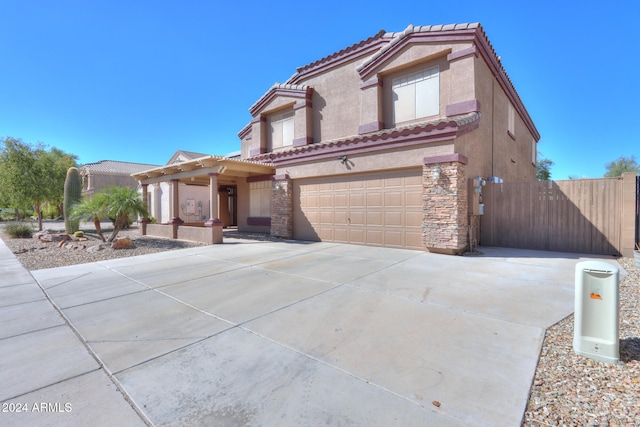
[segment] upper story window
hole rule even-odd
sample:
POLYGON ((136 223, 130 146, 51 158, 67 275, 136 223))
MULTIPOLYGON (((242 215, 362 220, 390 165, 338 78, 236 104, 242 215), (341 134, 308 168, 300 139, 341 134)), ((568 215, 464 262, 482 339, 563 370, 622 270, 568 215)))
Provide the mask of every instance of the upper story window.
POLYGON ((427 69, 397 77, 392 80, 393 106, 393 119, 395 124, 431 116, 438 115, 440 107, 439 92, 439 67, 435 66, 427 69))
POLYGON ((280 147, 284 147, 293 145, 294 135, 294 111, 288 111, 284 113, 274 115, 269 118, 269 125, 270 133, 269 131, 270 145, 272 150, 280 147))

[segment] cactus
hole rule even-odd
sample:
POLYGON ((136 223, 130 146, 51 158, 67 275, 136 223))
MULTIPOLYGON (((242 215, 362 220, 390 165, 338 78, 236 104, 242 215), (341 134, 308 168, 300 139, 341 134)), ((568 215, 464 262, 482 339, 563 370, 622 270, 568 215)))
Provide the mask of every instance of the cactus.
POLYGON ((82 189, 80 176, 77 168, 73 167, 68 169, 64 186, 64 199, 63 204, 65 227, 67 233, 72 234, 79 230, 79 220, 72 218, 71 213, 73 206, 79 202, 81 198, 81 193, 82 189))

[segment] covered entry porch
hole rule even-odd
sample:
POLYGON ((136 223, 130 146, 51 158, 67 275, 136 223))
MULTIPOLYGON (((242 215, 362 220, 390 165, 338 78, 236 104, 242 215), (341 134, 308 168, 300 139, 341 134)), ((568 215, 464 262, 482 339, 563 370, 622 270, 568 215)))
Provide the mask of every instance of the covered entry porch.
POLYGON ((152 218, 144 218, 142 222, 142 234, 159 237, 193 241, 209 244, 222 243, 222 228, 245 222, 248 215, 249 198, 247 180, 263 177, 270 179, 276 168, 270 164, 242 160, 210 155, 187 161, 172 164, 132 174, 140 183, 142 190, 142 197, 152 218))

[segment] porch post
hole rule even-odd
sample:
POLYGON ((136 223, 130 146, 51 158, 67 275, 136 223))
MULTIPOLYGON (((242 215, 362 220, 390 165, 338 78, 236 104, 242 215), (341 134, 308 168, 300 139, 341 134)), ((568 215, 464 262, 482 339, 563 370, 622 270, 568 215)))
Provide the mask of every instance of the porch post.
POLYGON ((219 215, 218 192, 218 173, 209 173, 210 182, 209 186, 210 192, 210 216, 209 220, 205 224, 205 226, 212 226, 216 221, 220 223, 219 215))
POLYGON ((172 194, 171 217, 169 221, 169 224, 179 225, 185 222, 179 217, 179 180, 175 179, 171 179, 172 194))
POLYGON ((148 217, 149 213, 148 198, 148 184, 141 184, 142 186, 142 193, 143 203, 146 213, 144 217, 142 218, 141 223, 141 230, 143 236, 147 234, 147 225, 151 222, 149 218, 148 217))
POLYGON ((205 227, 211 227, 210 244, 218 244, 223 243, 223 223, 219 218, 218 189, 218 173, 209 173, 210 181, 209 187, 210 189, 210 219, 204 223, 205 227))

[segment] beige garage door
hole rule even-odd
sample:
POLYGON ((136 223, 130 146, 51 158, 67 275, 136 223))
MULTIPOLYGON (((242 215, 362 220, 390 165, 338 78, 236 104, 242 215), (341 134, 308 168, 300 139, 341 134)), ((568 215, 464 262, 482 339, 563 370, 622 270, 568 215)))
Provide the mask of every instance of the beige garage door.
POLYGON ((294 180, 294 238, 305 240, 317 240, 402 248, 423 249, 421 241, 422 225, 422 169, 414 169, 390 172, 294 180))

